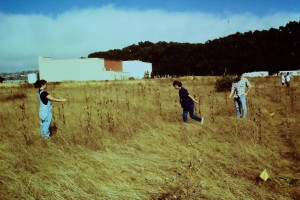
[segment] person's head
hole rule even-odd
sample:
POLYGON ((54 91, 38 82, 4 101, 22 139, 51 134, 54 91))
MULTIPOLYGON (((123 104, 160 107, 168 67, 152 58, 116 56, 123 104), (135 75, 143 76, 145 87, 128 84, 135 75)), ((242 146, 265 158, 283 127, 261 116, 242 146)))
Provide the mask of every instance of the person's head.
POLYGON ((34 83, 34 87, 36 88, 40 88, 38 89, 44 88, 42 89, 46 88, 47 81, 45 80, 38 80, 34 83))
POLYGON ((243 74, 244 73, 240 72, 237 74, 238 78, 238 79, 242 79, 243 78, 243 74))
POLYGON ((182 87, 182 83, 179 81, 175 80, 173 83, 174 88, 178 90, 179 89, 182 87))
POLYGON ((289 72, 287 72, 287 75, 289 75, 289 72))

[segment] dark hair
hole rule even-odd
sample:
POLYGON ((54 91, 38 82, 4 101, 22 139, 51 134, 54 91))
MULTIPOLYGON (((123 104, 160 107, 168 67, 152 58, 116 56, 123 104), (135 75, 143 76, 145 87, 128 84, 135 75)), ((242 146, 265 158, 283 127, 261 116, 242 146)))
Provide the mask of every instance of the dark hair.
POLYGON ((35 89, 36 88, 39 88, 47 83, 47 81, 45 80, 37 80, 34 84, 35 89))
POLYGON ((173 83, 173 86, 178 85, 176 86, 182 87, 182 83, 179 81, 175 80, 173 83))
POLYGON ((243 72, 238 72, 237 74, 238 76, 242 76, 243 74, 243 72))

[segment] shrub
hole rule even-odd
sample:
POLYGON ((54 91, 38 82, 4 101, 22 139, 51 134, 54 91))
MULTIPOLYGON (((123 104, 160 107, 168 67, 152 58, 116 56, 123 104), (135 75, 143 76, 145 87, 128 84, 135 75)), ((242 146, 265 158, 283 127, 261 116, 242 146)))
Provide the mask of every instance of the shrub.
POLYGON ((215 86, 215 88, 217 92, 230 91, 231 89, 232 82, 234 79, 233 77, 229 76, 222 76, 221 78, 217 79, 215 86))
POLYGON ((10 101, 19 99, 23 99, 27 98, 27 95, 24 93, 21 92, 19 93, 12 94, 8 96, 3 100, 10 101))
POLYGON ((0 83, 4 83, 2 82, 6 79, 1 76, 0 77, 0 83))
POLYGON ((21 83, 20 85, 19 83, 19 88, 26 88, 24 89, 29 88, 34 88, 33 84, 25 83, 21 83))

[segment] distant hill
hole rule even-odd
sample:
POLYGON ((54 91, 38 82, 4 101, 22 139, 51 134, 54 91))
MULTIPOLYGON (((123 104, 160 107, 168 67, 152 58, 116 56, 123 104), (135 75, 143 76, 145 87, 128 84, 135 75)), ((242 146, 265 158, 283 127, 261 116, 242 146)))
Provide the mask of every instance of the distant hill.
POLYGON ((28 71, 15 72, 7 73, 0 73, 0 78, 1 76, 0 81, 2 77, 3 78, 5 78, 3 79, 7 81, 10 80, 16 81, 15 80, 23 81, 27 80, 27 75, 31 73, 38 73, 38 70, 32 70, 28 71))
POLYGON ((234 74, 240 71, 245 71, 243 72, 266 70, 272 73, 282 70, 300 69, 300 22, 290 22, 284 26, 280 26, 278 29, 272 28, 268 30, 240 33, 238 32, 229 36, 213 40, 209 40, 204 44, 199 43, 193 44, 189 43, 165 42, 154 43, 147 41, 136 44, 120 49, 116 49, 103 52, 96 52, 89 54, 88 58, 94 58, 96 57, 109 59, 128 60, 139 60, 153 63, 153 75, 160 75, 166 74, 173 75, 213 75, 234 74))

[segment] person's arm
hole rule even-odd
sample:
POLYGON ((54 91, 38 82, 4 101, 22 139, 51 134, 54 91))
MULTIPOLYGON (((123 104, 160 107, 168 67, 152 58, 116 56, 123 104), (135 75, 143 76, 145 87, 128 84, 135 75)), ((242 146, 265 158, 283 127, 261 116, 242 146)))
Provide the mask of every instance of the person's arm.
POLYGON ((229 96, 230 99, 234 93, 235 90, 232 83, 231 92, 229 96))
POLYGON ((187 95, 192 99, 193 102, 198 103, 198 101, 194 99, 191 95, 187 95))
POLYGON ((232 89, 230 94, 229 97, 230 99, 234 93, 234 89, 232 89))
POLYGON ((250 90, 250 88, 248 87, 246 92, 245 95, 249 95, 248 94, 250 90))
POLYGON ((68 100, 66 99, 61 99, 52 97, 51 95, 47 95, 47 97, 45 97, 51 101, 61 102, 65 102, 68 100))
POLYGON ((247 78, 246 87, 247 85, 247 90, 245 94, 245 95, 249 95, 248 94, 251 88, 251 85, 248 79, 247 78))

